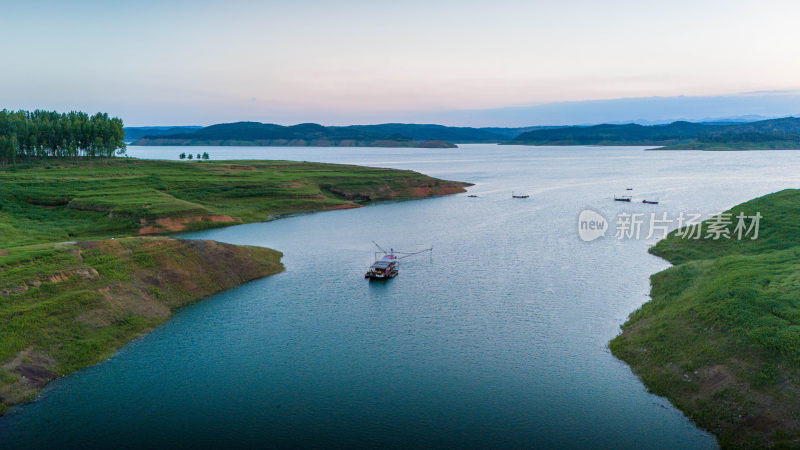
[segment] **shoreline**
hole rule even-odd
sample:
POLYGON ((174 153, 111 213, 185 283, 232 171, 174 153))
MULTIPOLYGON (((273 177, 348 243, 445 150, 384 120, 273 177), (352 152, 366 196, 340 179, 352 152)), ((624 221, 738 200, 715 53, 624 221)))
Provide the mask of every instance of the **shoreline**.
POLYGON ((7 270, 0 278, 7 287, 0 292, 4 301, 0 314, 6 328, 1 333, 5 342, 2 354, 11 355, 0 364, 0 417, 11 407, 32 401, 49 382, 106 360, 128 343, 152 331, 175 314, 178 309, 239 285, 284 271, 280 252, 267 248, 226 244, 213 241, 139 236, 118 239, 49 244, 12 248, 0 260, 7 270), (25 314, 15 314, 20 307, 25 314))
POLYGON ((37 160, 18 164, 16 168, 0 170, 0 181, 5 191, 0 203, 4 233, 0 233, 0 248, 72 240, 100 239, 141 234, 164 234, 202 230, 238 223, 262 222, 293 213, 357 207, 372 201, 414 199, 463 192, 470 183, 442 180, 411 171, 338 164, 261 160, 207 161, 186 162, 121 158, 107 159, 37 160))
POLYGON ((754 199, 731 208, 727 213, 763 214, 759 239, 737 240, 683 239, 674 231, 648 250, 673 265, 651 276, 651 299, 631 314, 608 346, 614 356, 627 364, 650 392, 665 398, 697 425, 715 435, 721 448, 795 447, 800 441, 800 425, 795 412, 800 396, 800 368, 798 364, 800 329, 795 320, 800 286, 795 281, 800 265, 800 238, 795 231, 800 212, 800 190, 788 189, 754 199))

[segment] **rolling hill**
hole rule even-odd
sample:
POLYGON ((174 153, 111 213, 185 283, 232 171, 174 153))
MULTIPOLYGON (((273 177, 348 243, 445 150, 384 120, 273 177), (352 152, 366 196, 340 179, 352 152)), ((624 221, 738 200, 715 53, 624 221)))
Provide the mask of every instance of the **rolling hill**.
POLYGON ((683 122, 674 122, 669 124, 647 126, 635 124, 624 124, 620 125, 606 124, 591 126, 574 126, 562 128, 533 130, 522 134, 507 143, 525 145, 646 145, 661 146, 665 149, 689 149, 712 150, 747 149, 800 149, 800 118, 789 117, 746 123, 724 124, 714 124, 683 122))
POLYGON ((205 145, 240 146, 349 146, 394 147, 452 148, 457 146, 442 139, 417 139, 389 130, 353 127, 327 127, 317 124, 308 123, 288 126, 255 122, 237 122, 208 126, 195 131, 157 135, 147 135, 135 141, 134 145, 169 145, 182 146, 205 145))

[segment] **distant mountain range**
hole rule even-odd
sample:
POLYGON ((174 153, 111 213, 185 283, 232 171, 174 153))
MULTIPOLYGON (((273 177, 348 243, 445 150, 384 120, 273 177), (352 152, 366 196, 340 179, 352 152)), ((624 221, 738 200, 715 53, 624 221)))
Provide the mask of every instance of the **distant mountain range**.
POLYGON ((348 146, 454 148, 456 143, 496 143, 524 145, 629 145, 660 146, 671 149, 800 149, 800 118, 788 117, 743 123, 732 121, 706 122, 698 123, 681 121, 660 125, 620 124, 604 124, 589 126, 543 126, 512 128, 490 127, 479 128, 465 127, 451 127, 429 124, 408 124, 392 123, 376 125, 326 126, 315 124, 303 124, 287 126, 254 122, 241 122, 200 127, 126 127, 126 139, 137 145, 191 146, 199 145, 248 146, 348 146))
POLYGON ((554 127, 537 126, 514 128, 488 127, 484 128, 460 127, 453 127, 431 124, 408 124, 392 123, 373 125, 332 126, 326 127, 315 124, 304 124, 289 126, 251 122, 238 122, 227 124, 220 124, 207 127, 184 126, 168 127, 125 127, 126 141, 138 145, 282 145, 303 146, 307 145, 330 146, 354 145, 358 146, 435 147, 450 146, 446 143, 496 143, 508 141, 524 132, 554 127))
MULTIPOLYGON (((134 141, 134 145, 192 146, 197 145, 245 146, 351 146, 447 148, 457 147, 444 138, 472 137, 470 132, 444 128, 436 132, 431 132, 423 126, 405 126, 400 124, 330 127, 310 123, 287 126, 254 122, 238 122, 234 123, 219 124, 192 130, 187 130, 179 127, 168 130, 161 129, 156 133, 143 133, 138 129, 130 129, 130 135, 145 134, 134 141), (410 133, 397 132, 407 128, 410 133)), ((498 136, 483 131, 474 135, 477 142, 497 142, 498 136)))
POLYGON ((525 145, 644 145, 662 146, 666 149, 697 149, 701 150, 726 149, 800 149, 800 118, 789 117, 745 123, 724 124, 681 122, 674 122, 670 124, 645 126, 636 124, 627 124, 621 125, 607 124, 580 127, 575 126, 552 129, 533 130, 522 134, 507 143, 525 145))

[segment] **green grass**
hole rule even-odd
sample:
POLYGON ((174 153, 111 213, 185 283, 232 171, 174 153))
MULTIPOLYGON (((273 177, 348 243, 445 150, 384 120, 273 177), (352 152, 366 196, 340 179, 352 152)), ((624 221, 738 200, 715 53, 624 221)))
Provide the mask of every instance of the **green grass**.
POLYGON ((800 190, 786 190, 747 202, 730 210, 734 216, 743 210, 747 216, 759 212, 762 216, 758 240, 689 240, 680 238, 674 232, 651 249, 652 253, 663 257, 677 265, 652 276, 652 300, 635 312, 623 326, 623 333, 609 343, 611 350, 619 358, 629 363, 651 391, 667 397, 701 426, 715 433, 723 447, 762 448, 768 446, 796 446, 800 435, 800 305, 800 190))
POLYGON ((465 184, 440 180, 409 171, 329 164, 280 161, 250 161, 178 162, 118 159, 37 161, 19 165, 16 170, 0 170, 0 248, 49 242, 104 238, 136 234, 144 224, 156 225, 159 219, 196 218, 184 226, 195 229, 223 226, 231 223, 199 219, 212 216, 228 216, 242 223, 269 220, 286 214, 356 206, 356 202, 414 198, 461 191, 465 184))
POLYGON ((250 280, 281 271, 280 253, 270 249, 223 244, 210 241, 187 241, 168 238, 133 237, 116 240, 91 241, 74 244, 50 244, 11 248, 0 260, 0 319, 0 409, 27 400, 47 381, 103 360, 129 341, 159 325, 179 307, 250 280), (39 377, 21 378, 27 367, 43 370, 45 374, 39 377))
POLYGON ((709 239, 684 239, 677 237, 677 231, 670 234, 668 238, 658 242, 651 250, 652 253, 676 264, 703 259, 711 259, 729 255, 756 255, 771 251, 788 249, 800 246, 800 233, 798 233, 798 220, 800 220, 800 190, 786 190, 751 200, 735 207, 728 211, 733 221, 731 232, 736 223, 736 216, 743 212, 746 216, 752 216, 759 212, 761 216, 758 239, 721 239, 717 240, 709 239))

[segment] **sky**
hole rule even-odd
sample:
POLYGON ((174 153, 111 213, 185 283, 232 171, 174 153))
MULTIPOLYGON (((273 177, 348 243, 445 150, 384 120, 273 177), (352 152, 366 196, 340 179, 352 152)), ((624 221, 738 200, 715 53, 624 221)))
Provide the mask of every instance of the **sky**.
POLYGON ((329 124, 436 121, 450 125, 528 125, 744 115, 757 114, 772 116, 800 113, 800 57, 800 5, 796 1, 678 0, 656 2, 639 0, 483 1, 466 0, 272 1, 190 1, 0 0, 0 108, 102 111, 124 118, 126 125, 201 125, 242 120, 282 123, 314 122, 329 124), (668 114, 657 99, 693 99, 668 114), (625 112, 627 99, 645 109, 625 112), (619 113, 603 113, 602 105, 614 100, 609 107, 619 113), (557 120, 546 113, 554 109, 562 112, 557 120), (720 99, 739 99, 722 108, 720 99))

